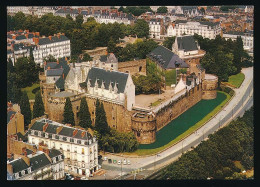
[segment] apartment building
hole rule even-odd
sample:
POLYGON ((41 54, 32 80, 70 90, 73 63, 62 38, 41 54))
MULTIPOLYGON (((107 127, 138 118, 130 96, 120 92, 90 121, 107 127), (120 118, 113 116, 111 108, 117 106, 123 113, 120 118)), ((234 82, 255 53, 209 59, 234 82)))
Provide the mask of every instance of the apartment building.
POLYGON ((28 142, 34 144, 38 145, 43 144, 50 148, 56 149, 61 151, 65 158, 65 171, 75 175, 85 176, 88 177, 98 170, 98 145, 95 135, 94 137, 87 131, 80 129, 75 128, 43 118, 36 121, 29 127, 28 134, 28 142))

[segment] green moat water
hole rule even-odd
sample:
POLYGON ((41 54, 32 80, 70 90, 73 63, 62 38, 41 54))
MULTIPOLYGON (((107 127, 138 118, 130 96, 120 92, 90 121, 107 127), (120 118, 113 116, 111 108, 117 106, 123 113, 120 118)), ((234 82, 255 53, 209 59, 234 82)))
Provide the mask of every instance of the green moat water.
POLYGON ((156 140, 154 143, 150 144, 140 144, 138 148, 139 149, 153 149, 158 148, 167 144, 189 129, 191 127, 201 120, 208 114, 211 112, 220 104, 225 100, 227 96, 223 93, 219 92, 217 94, 217 98, 212 100, 202 100, 171 122, 156 133, 156 140))

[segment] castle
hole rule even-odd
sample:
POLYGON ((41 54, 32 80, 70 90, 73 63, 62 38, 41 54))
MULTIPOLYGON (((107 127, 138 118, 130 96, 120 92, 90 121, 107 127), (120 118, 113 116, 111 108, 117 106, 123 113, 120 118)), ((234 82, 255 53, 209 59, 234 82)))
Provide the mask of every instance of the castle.
MULTIPOLYGON (((185 54, 189 54, 188 50, 193 50, 189 47, 186 47, 185 40, 181 49, 177 49, 174 53, 170 50, 162 46, 159 46, 147 55, 147 60, 140 60, 140 64, 136 61, 119 63, 113 54, 106 55, 99 59, 94 61, 70 64, 65 57, 59 61, 45 63, 44 72, 39 75, 41 81, 40 85, 46 113, 49 119, 59 122, 63 121, 63 114, 66 97, 70 97, 76 125, 79 123, 79 111, 81 98, 85 96, 89 107, 89 111, 91 115, 92 125, 95 125, 95 107, 97 98, 103 103, 106 114, 108 125, 113 128, 121 132, 133 132, 140 144, 148 144, 153 143, 156 139, 156 132, 194 105, 202 99, 215 99, 217 94, 216 90, 218 80, 217 76, 205 74, 205 70, 200 66, 199 61, 202 56, 197 43, 191 45, 197 46, 197 54, 193 51, 194 58, 198 58, 198 60, 191 60, 190 58, 182 59, 177 55, 179 50, 183 50, 185 54), (135 100, 135 86, 132 80, 131 75, 142 73, 146 68, 146 63, 154 63, 165 72, 174 70, 178 71, 185 67, 187 74, 178 74, 176 84, 163 88, 173 91, 170 99, 166 100, 157 106, 152 108, 137 106, 135 100)), ((172 46, 180 46, 179 42, 184 42, 178 38, 172 46)))

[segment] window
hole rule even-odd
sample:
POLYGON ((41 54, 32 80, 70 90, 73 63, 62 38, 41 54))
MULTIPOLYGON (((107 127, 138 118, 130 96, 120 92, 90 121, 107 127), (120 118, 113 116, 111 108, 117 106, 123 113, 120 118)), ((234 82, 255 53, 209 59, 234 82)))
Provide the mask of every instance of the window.
POLYGON ((84 154, 84 148, 82 148, 82 154, 84 154))
POLYGON ((55 148, 55 143, 54 141, 52 147, 55 148))
POLYGON ((48 133, 45 133, 45 138, 48 138, 48 133))
POLYGON ((77 153, 77 147, 75 147, 74 150, 75 153, 77 153))
POLYGON ((62 151, 62 144, 60 144, 60 148, 62 151))
POLYGON ((32 144, 36 143, 34 142, 34 138, 32 138, 32 144))

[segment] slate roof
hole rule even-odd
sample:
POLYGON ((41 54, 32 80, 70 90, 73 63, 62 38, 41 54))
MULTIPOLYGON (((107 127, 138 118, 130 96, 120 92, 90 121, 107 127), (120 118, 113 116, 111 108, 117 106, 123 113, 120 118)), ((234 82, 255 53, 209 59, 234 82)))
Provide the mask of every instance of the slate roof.
POLYGON ((177 67, 178 64, 180 68, 188 68, 189 66, 186 62, 179 58, 179 56, 173 53, 173 52, 166 48, 160 45, 151 52, 147 55, 148 57, 159 64, 162 68, 167 69, 173 69, 177 67))
POLYGON ((54 149, 50 149, 49 153, 49 157, 52 158, 58 156, 63 154, 58 150, 54 149))
POLYGON ((7 125, 10 121, 10 117, 13 115, 11 114, 15 114, 17 113, 13 111, 9 111, 8 113, 7 111, 7 125))
POLYGON ((16 40, 21 40, 26 39, 26 36, 24 35, 20 35, 16 37, 16 40))
POLYGON ((52 36, 51 40, 50 41, 49 37, 41 38, 39 40, 39 45, 44 45, 52 43, 60 42, 64 41, 69 40, 65 35, 60 35, 60 38, 57 37, 59 36, 52 36))
POLYGON ((33 46, 26 46, 22 43, 17 43, 19 44, 14 44, 14 48, 13 46, 14 51, 17 51, 21 49, 29 49, 33 46))
POLYGON ((199 22, 200 24, 209 26, 213 27, 220 24, 218 23, 220 22, 214 22, 202 21, 204 22, 199 22))
MULTIPOLYGON (((73 131, 77 128, 70 127, 64 126, 66 125, 61 125, 53 124, 52 121, 48 120, 46 120, 43 118, 34 123, 29 130, 31 133, 31 130, 34 130, 43 131, 43 127, 48 121, 48 126, 45 132, 53 134, 55 134, 57 140, 58 138, 59 140, 59 135, 68 137, 80 139, 85 140, 91 139, 92 137, 90 133, 86 131, 85 135, 82 138, 81 133, 84 131, 77 129, 77 132, 74 137, 73 135, 73 131), (63 126, 62 127, 61 131, 57 134, 56 129, 61 126, 63 126)), ((49 137, 51 136, 50 134, 49 137)), ((66 141, 65 139, 64 141, 66 141)))
POLYGON ((100 56, 100 61, 103 62, 108 63, 112 63, 113 60, 113 63, 117 63, 118 61, 118 60, 115 56, 114 54, 107 54, 109 55, 104 55, 100 56))
POLYGON ((30 158, 30 164, 32 168, 32 172, 33 171, 37 170, 43 167, 45 167, 50 164, 52 163, 50 161, 44 153, 40 154, 34 156, 30 158))
POLYGON ((12 165, 13 169, 13 173, 16 173, 26 169, 29 168, 29 167, 22 158, 17 158, 19 159, 14 160, 8 164, 12 165))
POLYGON ((49 69, 51 70, 47 70, 46 75, 49 76, 61 76, 63 72, 63 69, 49 69))
POLYGON ((78 9, 74 9, 66 8, 64 11, 64 8, 58 10, 54 13, 63 14, 78 14, 78 9))
POLYGON ((179 51, 180 50, 184 50, 185 52, 189 51, 198 50, 197 45, 195 41, 193 36, 180 36, 182 37, 177 37, 177 42, 179 51))
POLYGON ((16 135, 17 135, 19 142, 20 140, 20 139, 25 142, 26 140, 27 142, 28 138, 20 133, 19 131, 16 135))
POLYGON ((176 19, 175 24, 183 23, 187 23, 187 21, 185 20, 177 20, 176 19))
POLYGON ((11 54, 12 52, 13 51, 9 49, 8 51, 7 49, 7 54, 11 54))
POLYGON ((128 77, 128 74, 120 72, 112 71, 106 71, 106 70, 93 67, 89 71, 86 81, 85 82, 87 83, 89 79, 90 81, 91 87, 95 87, 95 83, 96 79, 98 83, 98 87, 101 88, 102 82, 103 80, 105 88, 105 89, 109 90, 109 87, 110 81, 114 89, 114 84, 117 83, 118 93, 124 93, 125 88, 128 77))
POLYGON ((230 31, 224 34, 237 35, 244 35, 245 33, 237 31, 230 31))

